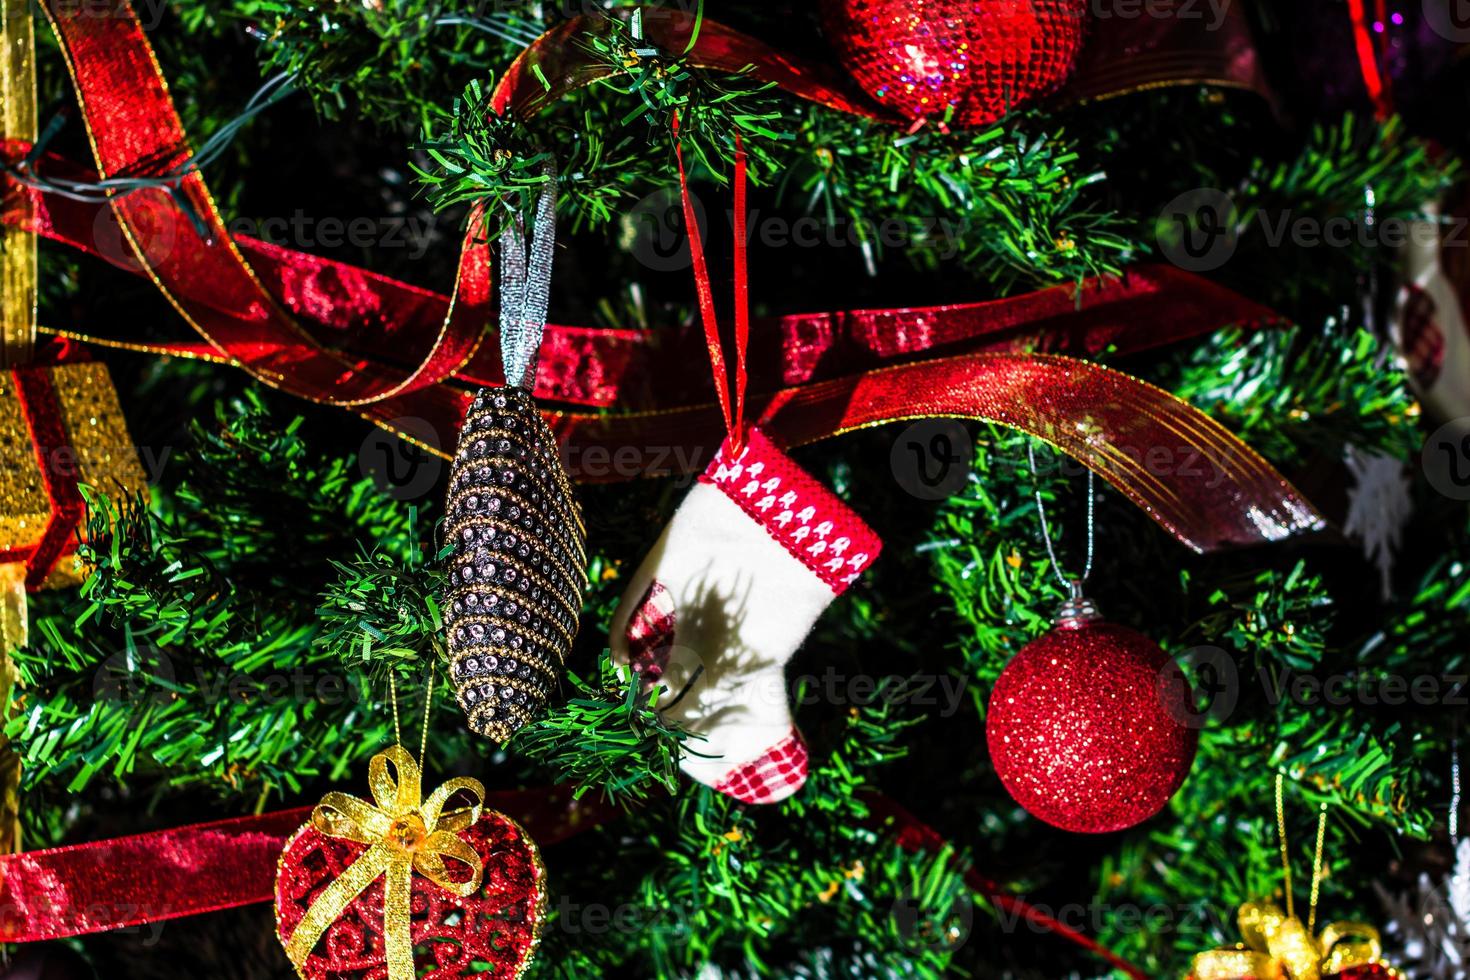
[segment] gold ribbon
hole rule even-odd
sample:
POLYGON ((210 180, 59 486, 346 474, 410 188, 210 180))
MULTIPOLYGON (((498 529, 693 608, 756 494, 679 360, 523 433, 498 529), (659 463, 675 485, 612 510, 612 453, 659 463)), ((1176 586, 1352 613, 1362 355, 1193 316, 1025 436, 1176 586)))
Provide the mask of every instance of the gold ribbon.
POLYGON ((1239 907, 1238 921, 1244 944, 1231 948, 1203 952, 1194 958, 1191 974, 1193 980, 1317 980, 1339 974, 1351 968, 1380 962, 1381 944, 1378 931, 1370 925, 1352 922, 1335 922, 1327 925, 1315 939, 1298 918, 1288 915, 1272 902, 1250 902, 1239 907))
MULTIPOLYGON (((36 337, 37 243, 35 234, 25 229, 30 223, 26 221, 0 228, 0 368, 12 367, 30 360, 36 337)), ((34 59, 34 31, 30 0, 0 0, 0 138, 33 143, 37 135, 36 86, 34 59)), ((29 195, 22 194, 14 205, 23 209, 31 207, 29 195)))
POLYGON ((381 876, 385 877, 384 930, 389 980, 413 980, 415 975, 410 917, 411 883, 415 872, 456 895, 466 897, 480 890, 484 864, 475 850, 457 835, 480 819, 484 804, 484 785, 468 776, 452 779, 439 786, 425 801, 422 797, 420 767, 400 744, 372 757, 369 768, 369 782, 374 804, 341 792, 328 793, 312 813, 311 826, 327 836, 369 845, 367 850, 340 875, 313 902, 286 944, 287 955, 300 973, 309 954, 330 925, 338 919, 356 897, 381 876), (457 883, 449 878, 446 860, 458 861, 473 870, 470 880, 457 883), (451 796, 462 790, 475 799, 472 806, 445 812, 443 808, 451 796), (390 763, 397 772, 397 779, 389 770, 390 763))

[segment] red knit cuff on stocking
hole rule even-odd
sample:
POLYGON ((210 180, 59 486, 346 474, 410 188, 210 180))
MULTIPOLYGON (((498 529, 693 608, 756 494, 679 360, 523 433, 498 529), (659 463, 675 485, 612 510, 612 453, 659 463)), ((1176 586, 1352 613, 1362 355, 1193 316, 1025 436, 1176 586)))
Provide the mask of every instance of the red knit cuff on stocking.
POLYGON ((784 548, 830 587, 835 594, 841 594, 877 557, 882 545, 877 535, 839 498, 798 466, 757 429, 748 428, 742 449, 734 451, 727 439, 699 480, 717 487, 784 548))

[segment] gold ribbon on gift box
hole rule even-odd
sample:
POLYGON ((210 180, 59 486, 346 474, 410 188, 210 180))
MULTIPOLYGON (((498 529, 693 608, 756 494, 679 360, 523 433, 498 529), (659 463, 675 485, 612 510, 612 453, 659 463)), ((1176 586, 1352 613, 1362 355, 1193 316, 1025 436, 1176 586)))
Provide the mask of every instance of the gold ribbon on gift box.
POLYGON ((1380 964, 1381 944, 1378 930, 1366 924, 1353 922, 1331 922, 1315 938, 1301 921, 1271 902, 1249 902, 1239 907, 1238 922, 1244 943, 1232 948, 1209 951, 1195 956, 1192 971, 1193 980, 1316 980, 1337 975, 1353 967, 1380 964))
POLYGON ((1399 977, 1400 973, 1380 959, 1381 945, 1379 930, 1364 923, 1340 921, 1327 924, 1318 936, 1314 934, 1320 886, 1323 876, 1323 852, 1326 824, 1326 804, 1320 807, 1308 919, 1304 925, 1294 912, 1291 873, 1283 797, 1285 777, 1278 772, 1275 784, 1275 803, 1286 907, 1284 911, 1272 901, 1252 901, 1239 906, 1237 921, 1244 943, 1195 955, 1189 980, 1316 980, 1336 976, 1354 968, 1374 966, 1390 977, 1399 977))
POLYGON ((147 482, 106 365, 99 362, 81 362, 26 366, 0 372, 0 508, 0 562, 19 564, 26 569, 25 582, 30 591, 79 585, 86 573, 75 554, 77 519, 84 510, 78 486, 91 486, 118 500, 144 493, 147 482))
POLYGON ((412 876, 417 873, 454 894, 468 897, 481 887, 484 864, 476 850, 457 835, 478 821, 483 810, 485 790, 480 781, 467 777, 451 778, 423 799, 420 766, 406 749, 396 744, 370 759, 369 778, 373 804, 342 792, 329 792, 312 813, 310 826, 327 836, 368 845, 368 849, 318 895, 287 941, 286 954, 299 971, 329 926, 379 877, 384 877, 384 937, 389 980, 412 980, 415 975, 411 929, 412 876), (456 861, 472 869, 467 881, 455 882, 449 875, 446 860, 456 861), (475 801, 468 807, 446 811, 443 806, 457 792, 464 792, 475 801), (390 763, 397 772, 397 779, 389 770, 390 763))
MULTIPOLYGON (((34 349, 36 334, 37 239, 25 223, 0 227, 0 369, 28 362, 34 349)), ((34 32, 30 0, 0 0, 0 142, 11 140, 32 144, 37 137, 36 82, 34 67, 34 32)), ((15 206, 30 207, 28 196, 22 195, 15 206)))

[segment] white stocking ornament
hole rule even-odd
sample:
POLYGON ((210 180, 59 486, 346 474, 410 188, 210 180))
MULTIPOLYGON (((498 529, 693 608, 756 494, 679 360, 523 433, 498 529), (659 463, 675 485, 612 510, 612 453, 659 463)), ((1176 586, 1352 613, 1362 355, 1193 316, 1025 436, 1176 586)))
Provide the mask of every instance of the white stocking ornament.
POLYGON ((836 496, 800 468, 757 430, 748 428, 744 446, 735 451, 728 440, 682 504, 632 578, 612 622, 610 641, 615 661, 627 665, 645 685, 664 685, 657 707, 670 719, 703 738, 688 740, 680 766, 689 777, 746 803, 776 803, 801 789, 808 772, 807 748, 793 722, 783 669, 825 608, 874 561, 882 545, 874 532, 836 496))
POLYGON ((1470 258, 1465 247, 1464 199, 1449 206, 1430 205, 1425 208, 1432 220, 1411 223, 1409 236, 1402 253, 1404 284, 1400 292, 1391 336, 1408 366, 1410 379, 1429 415, 1441 422, 1470 417, 1470 325, 1466 322, 1470 303, 1470 258), (1451 217, 1443 224, 1437 218, 1443 209, 1451 217))

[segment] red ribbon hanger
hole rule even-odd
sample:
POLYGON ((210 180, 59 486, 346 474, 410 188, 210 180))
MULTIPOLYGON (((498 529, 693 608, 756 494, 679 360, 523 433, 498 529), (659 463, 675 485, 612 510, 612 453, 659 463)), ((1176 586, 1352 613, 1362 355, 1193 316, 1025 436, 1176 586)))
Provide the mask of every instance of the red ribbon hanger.
POLYGON ((682 153, 682 141, 678 136, 679 118, 676 111, 673 117, 676 156, 685 226, 687 231, 701 318, 718 400, 732 448, 738 452, 744 440, 744 411, 748 372, 746 360, 750 326, 748 284, 746 214, 747 160, 739 130, 735 130, 734 195, 734 313, 735 375, 733 403, 729 376, 696 212, 682 153))
MULTIPOLYGON (((1379 65, 1379 53, 1374 41, 1375 29, 1369 22, 1364 0, 1348 0, 1348 10, 1352 23, 1356 56, 1366 91, 1374 107, 1375 117, 1382 122, 1393 114, 1393 100, 1388 79, 1381 71, 1379 65)), ((1374 0, 1376 26, 1382 31, 1387 19, 1386 0, 1374 0)))

